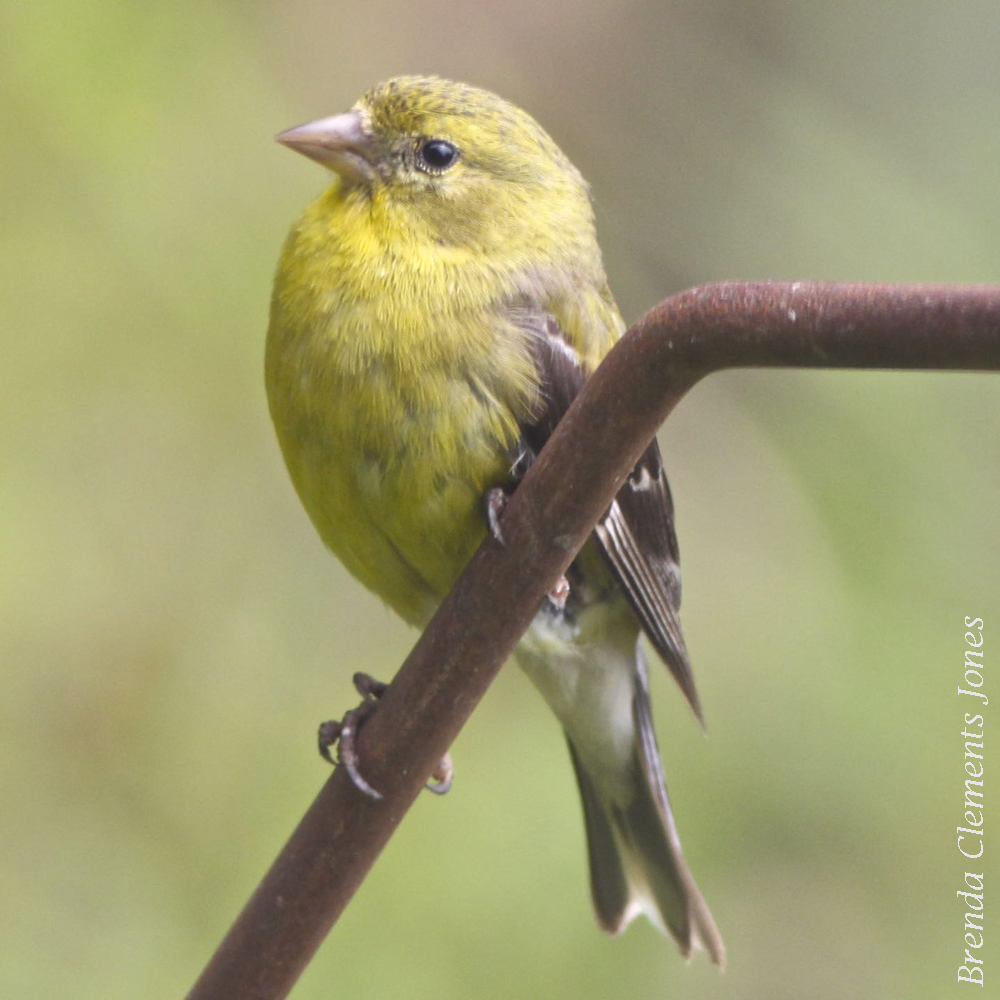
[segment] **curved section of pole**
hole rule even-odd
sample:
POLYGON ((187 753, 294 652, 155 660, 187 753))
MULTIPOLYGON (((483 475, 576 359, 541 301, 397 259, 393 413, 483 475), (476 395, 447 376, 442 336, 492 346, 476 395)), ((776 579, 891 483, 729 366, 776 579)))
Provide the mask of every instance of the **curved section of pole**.
POLYGON ((326 783, 188 995, 189 1000, 278 1000, 289 992, 525 630, 548 591, 566 569, 655 432, 684 394, 707 373, 731 367, 782 367, 1000 371, 1000 287, 842 285, 795 282, 718 284, 694 289, 665 300, 636 323, 595 373, 511 499, 503 515, 504 546, 487 538, 411 652, 358 739, 363 772, 384 797, 377 802, 359 793, 338 768, 326 783))

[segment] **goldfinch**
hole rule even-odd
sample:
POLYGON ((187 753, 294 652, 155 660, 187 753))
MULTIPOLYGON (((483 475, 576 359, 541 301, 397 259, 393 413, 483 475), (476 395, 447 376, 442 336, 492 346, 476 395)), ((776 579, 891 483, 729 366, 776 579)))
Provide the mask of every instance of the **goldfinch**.
MULTIPOLYGON (((485 90, 432 77, 399 77, 368 91, 351 110, 283 132, 277 139, 330 169, 333 183, 297 220, 286 241, 275 279, 266 352, 266 383, 271 415, 293 484, 322 539, 354 576, 417 628, 425 624, 488 531, 484 498, 494 490, 512 491, 581 387, 625 328, 604 274, 587 184, 548 134, 525 112, 485 90)), ((638 641, 644 632, 700 719, 701 713, 678 617, 680 581, 671 497, 654 440, 521 643, 515 656, 563 725, 582 798, 593 899, 599 926, 614 935, 640 912, 673 937, 686 957, 697 946, 722 965, 724 945, 683 855, 666 791, 653 728, 646 671, 638 641)))

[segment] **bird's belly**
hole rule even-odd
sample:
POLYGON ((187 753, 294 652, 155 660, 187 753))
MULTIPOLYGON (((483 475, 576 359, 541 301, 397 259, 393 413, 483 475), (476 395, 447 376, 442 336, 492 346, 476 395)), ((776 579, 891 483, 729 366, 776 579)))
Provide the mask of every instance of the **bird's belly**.
POLYGON ((621 600, 599 601, 581 608, 574 627, 542 609, 516 650, 516 659, 564 726, 590 776, 602 786, 612 790, 621 783, 622 769, 631 759, 636 739, 632 705, 635 694, 635 645, 638 629, 621 600))
MULTIPOLYGON (((299 420, 293 445, 283 445, 292 476, 304 504, 324 541, 361 582, 380 596, 403 618, 415 625, 424 625, 485 536, 484 494, 490 486, 503 481, 509 473, 510 446, 478 399, 450 384, 427 398, 437 405, 416 406, 404 391, 394 391, 381 376, 363 396, 371 404, 362 412, 349 412, 335 402, 310 419, 299 420)), ((358 394, 325 393, 327 400, 358 399, 358 394)))

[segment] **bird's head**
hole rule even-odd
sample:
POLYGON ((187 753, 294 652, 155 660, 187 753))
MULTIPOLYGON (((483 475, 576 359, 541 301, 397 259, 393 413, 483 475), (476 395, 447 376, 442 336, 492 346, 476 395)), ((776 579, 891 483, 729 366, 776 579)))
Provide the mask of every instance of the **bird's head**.
POLYGON ((326 166, 340 176, 339 195, 393 216, 395 229, 427 245, 465 250, 549 255, 562 245, 564 254, 595 246, 592 211, 585 181, 556 144, 528 113, 485 90, 433 77, 398 77, 371 89, 349 111, 293 128, 277 136, 278 141, 326 166))

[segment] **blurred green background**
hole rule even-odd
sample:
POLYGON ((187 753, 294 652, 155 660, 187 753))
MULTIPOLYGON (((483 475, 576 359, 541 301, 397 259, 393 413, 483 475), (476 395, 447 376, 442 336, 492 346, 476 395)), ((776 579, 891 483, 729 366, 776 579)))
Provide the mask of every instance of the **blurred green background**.
MULTIPOLYGON (((369 0, 365 3, 10 2, 0 7, 0 121, 2 128, 0 443, 0 995, 6 998, 181 997, 326 775, 314 749, 315 723, 354 704, 353 670, 389 677, 415 639, 322 550, 288 483, 267 418, 261 372, 270 278, 287 225, 325 183, 320 169, 271 142, 276 130, 348 107, 372 82, 403 72, 434 72, 490 87, 534 112, 591 180, 609 275, 627 318, 681 288, 725 277, 984 282, 1000 280, 1000 16, 995 1, 903 4, 742 2, 369 0)), ((663 670, 653 677, 663 754, 686 851, 728 943, 730 968, 722 977, 701 958, 689 966, 645 923, 615 941, 599 936, 589 910, 579 804, 560 732, 523 676, 506 670, 457 743, 455 792, 419 802, 293 995, 430 998, 942 997, 954 989, 962 952, 961 861, 953 835, 962 807, 960 672, 965 615, 984 616, 987 664, 998 663, 1000 380, 996 376, 736 372, 710 378, 685 401, 662 433, 685 563, 685 623, 711 733, 703 740, 663 670)), ((992 917, 1000 843, 989 837, 986 875, 992 917)), ((993 713, 987 715, 989 816, 994 801, 993 713)), ((989 979, 1000 957, 995 929, 985 951, 989 979)))

